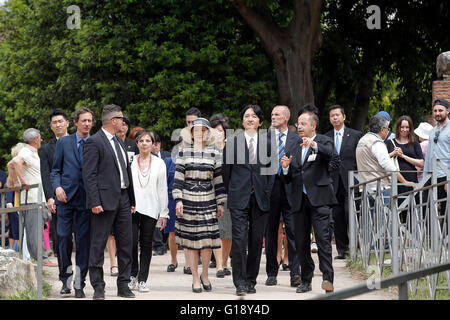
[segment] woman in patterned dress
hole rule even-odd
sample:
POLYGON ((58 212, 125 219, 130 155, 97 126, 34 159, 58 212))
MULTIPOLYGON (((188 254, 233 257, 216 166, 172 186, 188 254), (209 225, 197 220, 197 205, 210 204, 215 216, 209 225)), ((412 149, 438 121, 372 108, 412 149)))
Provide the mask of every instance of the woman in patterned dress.
POLYGON ((207 119, 199 118, 193 121, 192 126, 182 130, 181 135, 186 145, 179 153, 176 163, 176 169, 172 194, 176 204, 176 211, 177 217, 175 227, 176 242, 187 250, 187 255, 193 278, 192 290, 197 293, 202 292, 202 286, 205 291, 211 291, 212 287, 208 279, 208 268, 210 261, 212 249, 219 248, 221 243, 217 218, 223 217, 226 198, 221 172, 222 161, 220 152, 215 148, 214 141, 215 133, 207 119), (203 266, 201 275, 198 274, 198 255, 199 249, 203 266))

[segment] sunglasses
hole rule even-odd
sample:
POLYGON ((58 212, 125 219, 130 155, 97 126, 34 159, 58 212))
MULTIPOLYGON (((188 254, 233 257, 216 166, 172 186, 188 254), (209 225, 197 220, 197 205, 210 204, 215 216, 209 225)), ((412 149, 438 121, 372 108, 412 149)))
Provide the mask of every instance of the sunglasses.
POLYGON ((433 139, 434 143, 437 143, 440 132, 438 129, 435 133, 434 140, 433 139))

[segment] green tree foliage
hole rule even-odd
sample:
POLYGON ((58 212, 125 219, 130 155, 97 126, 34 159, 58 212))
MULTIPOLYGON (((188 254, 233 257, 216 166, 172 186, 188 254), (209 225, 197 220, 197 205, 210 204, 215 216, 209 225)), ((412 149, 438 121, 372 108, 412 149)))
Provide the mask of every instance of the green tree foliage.
MULTIPOLYGON (((450 40, 446 34, 450 20, 450 7, 448 2, 435 0, 423 1, 408 0, 400 1, 380 0, 375 3, 369 0, 357 1, 325 0, 322 13, 323 46, 319 51, 314 64, 313 73, 315 77, 315 96, 317 104, 324 110, 332 104, 339 103, 347 109, 349 124, 363 130, 368 118, 380 110, 388 110, 394 120, 404 114, 411 115, 416 125, 431 113, 431 95, 432 81, 436 80, 435 66, 437 55, 450 49, 450 40), (381 28, 371 30, 367 27, 366 20, 370 15, 366 10, 372 3, 380 7, 381 28)), ((326 110, 322 115, 326 118, 326 110)))
MULTIPOLYGON (((8 0, 5 10, 0 10, 0 93, 1 166, 4 167, 11 146, 19 141, 24 130, 28 127, 35 127, 43 131, 44 142, 51 137, 48 116, 50 109, 62 108, 70 114, 79 106, 89 106, 96 114, 96 119, 100 119, 101 106, 111 102, 120 105, 131 119, 132 125, 153 129, 162 136, 167 146, 172 130, 183 127, 185 111, 191 107, 198 107, 207 118, 218 111, 229 116, 234 127, 240 127, 239 111, 244 104, 258 103, 266 110, 270 110, 276 100, 276 87, 272 67, 252 32, 240 18, 234 9, 227 1, 111 0, 8 0), (65 22, 71 15, 65 12, 70 5, 78 5, 81 10, 81 29, 69 29, 65 22)), ((94 132, 101 126, 98 120, 94 132)))

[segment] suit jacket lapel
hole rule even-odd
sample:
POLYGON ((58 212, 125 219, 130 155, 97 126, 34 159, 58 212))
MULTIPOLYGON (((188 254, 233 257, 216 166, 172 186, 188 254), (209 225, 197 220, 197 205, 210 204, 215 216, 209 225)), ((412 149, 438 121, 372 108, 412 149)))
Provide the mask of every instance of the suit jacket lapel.
POLYGON ((341 152, 343 149, 345 145, 350 137, 349 138, 349 133, 346 127, 344 127, 344 130, 342 138, 341 145, 339 152, 340 155, 341 153, 341 152))
POLYGON ((100 135, 102 138, 102 140, 107 149, 109 150, 110 154, 114 160, 115 161, 113 161, 118 171, 120 172, 120 170, 118 166, 117 159, 114 151, 107 136, 106 135, 103 131, 104 130, 100 129, 100 135))

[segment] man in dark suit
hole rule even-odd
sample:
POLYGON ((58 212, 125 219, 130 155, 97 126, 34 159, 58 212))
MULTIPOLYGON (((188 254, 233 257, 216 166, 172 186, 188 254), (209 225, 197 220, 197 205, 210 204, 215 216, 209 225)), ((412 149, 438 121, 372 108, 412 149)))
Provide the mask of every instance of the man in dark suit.
POLYGON ((348 254, 349 240, 347 231, 348 229, 348 170, 357 170, 356 157, 355 153, 358 142, 362 136, 362 132, 347 127, 343 124, 346 118, 344 108, 339 105, 333 105, 328 109, 330 121, 334 129, 327 132, 325 135, 331 138, 334 143, 335 152, 339 155, 340 161, 339 169, 331 172, 331 176, 333 180, 333 188, 335 192, 338 204, 333 207, 334 233, 335 234, 336 248, 338 252, 336 259, 345 259, 346 254, 348 254))
POLYGON ((91 283, 95 291, 93 298, 102 301, 105 297, 105 284, 103 277, 104 252, 108 236, 113 227, 117 248, 117 253, 119 274, 117 280, 118 296, 129 298, 134 298, 135 296, 128 287, 131 273, 132 253, 132 214, 135 204, 132 182, 131 170, 123 142, 116 135, 122 126, 123 116, 120 106, 111 104, 104 107, 102 111, 102 128, 85 143, 83 155, 83 179, 86 192, 86 207, 92 210, 90 225, 91 230, 90 234, 89 275, 91 283))
POLYGON ((314 105, 306 105, 300 109, 298 120, 298 132, 302 139, 302 143, 294 149, 288 158, 285 154, 281 159, 283 170, 283 178, 286 183, 291 183, 292 199, 299 199, 293 205, 291 209, 294 215, 296 247, 301 269, 301 283, 296 291, 301 293, 313 290, 311 284, 315 266, 311 254, 311 223, 313 227, 319 254, 319 267, 323 275, 322 289, 329 293, 333 291, 334 272, 332 265, 332 251, 330 229, 331 206, 337 203, 328 169, 333 155, 333 142, 329 137, 315 133, 319 121, 317 109, 314 105))
POLYGON ((50 114, 50 127, 55 136, 55 137, 46 144, 39 150, 41 177, 43 188, 48 210, 53 214, 50 224, 50 234, 53 244, 53 250, 55 255, 58 259, 58 264, 61 263, 59 256, 59 244, 57 232, 57 218, 55 200, 54 190, 52 187, 51 179, 50 177, 53 164, 53 159, 57 140, 62 137, 68 135, 68 130, 69 122, 66 113, 60 109, 54 109, 50 114))
POLYGON ((72 231, 74 228, 76 247, 76 266, 77 272, 74 284, 76 298, 84 298, 85 279, 88 271, 89 249, 90 240, 89 227, 90 210, 86 208, 86 195, 82 177, 83 153, 83 148, 84 144, 89 138, 89 134, 93 124, 94 119, 94 115, 92 111, 86 108, 78 108, 74 114, 74 124, 77 129, 76 133, 61 138, 57 141, 51 175, 52 186, 57 198, 56 202, 57 208, 58 224, 57 229, 60 240, 59 245, 60 258, 59 271, 59 278, 62 283, 62 288, 60 292, 63 295, 71 293, 70 287, 71 287, 70 279, 74 274, 71 261, 72 251, 72 231))
MULTIPOLYGON (((287 240, 284 244, 288 246, 288 254, 290 274, 290 282, 291 286, 296 287, 300 284, 300 272, 298 259, 295 248, 295 234, 293 216, 290 208, 292 202, 297 200, 290 197, 291 193, 289 184, 284 184, 281 178, 282 171, 280 161, 279 168, 276 174, 271 177, 273 186, 271 193, 270 206, 265 238, 266 264, 266 272, 268 277, 265 284, 269 286, 277 285, 277 277, 279 266, 277 259, 278 230, 281 216, 285 225, 286 235, 287 240)), ((268 141, 275 144, 272 150, 276 151, 278 161, 285 154, 290 155, 292 150, 301 143, 301 139, 298 134, 288 130, 288 122, 290 118, 290 109, 286 106, 275 106, 272 112, 272 130, 269 130, 268 137, 268 141)))
POLYGON ((258 135, 258 129, 263 121, 263 113, 260 107, 256 105, 248 105, 240 112, 245 131, 228 138, 223 154, 223 177, 225 186, 228 193, 228 206, 230 210, 232 222, 232 246, 231 250, 232 260, 232 270, 233 282, 236 288, 236 294, 239 296, 255 292, 256 279, 259 272, 263 238, 270 204, 271 183, 271 177, 277 170, 277 165, 274 169, 270 167, 270 150, 268 150, 267 134, 258 135), (248 246, 248 256, 246 251, 248 246))

